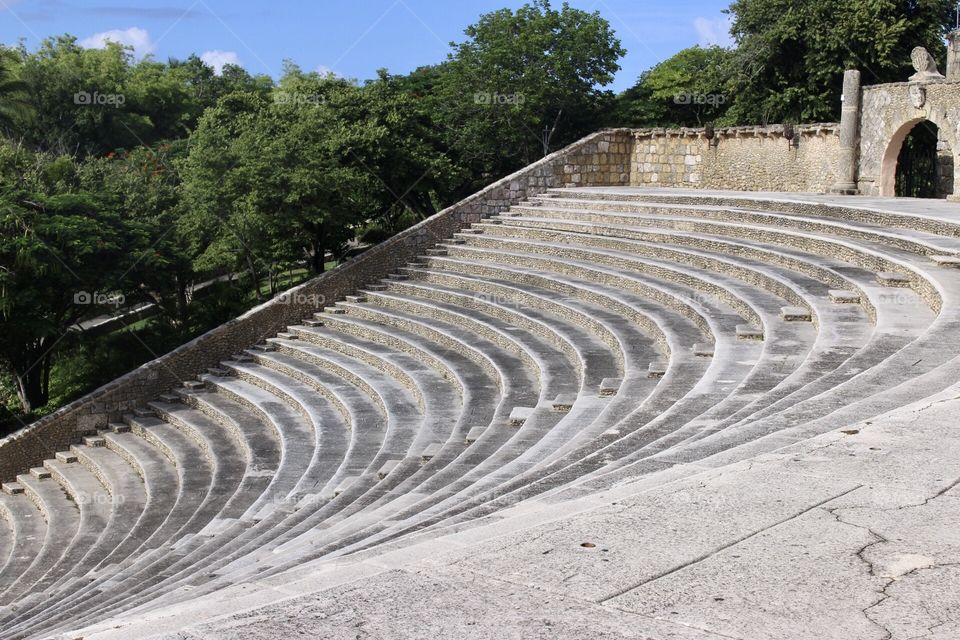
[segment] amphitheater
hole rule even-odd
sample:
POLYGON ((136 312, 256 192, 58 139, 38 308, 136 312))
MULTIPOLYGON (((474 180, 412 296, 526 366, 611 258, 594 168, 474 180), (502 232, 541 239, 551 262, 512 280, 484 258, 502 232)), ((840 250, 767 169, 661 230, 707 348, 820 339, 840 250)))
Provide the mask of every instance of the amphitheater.
POLYGON ((926 105, 914 106, 915 83, 862 88, 849 73, 846 97, 889 95, 889 118, 847 110, 842 123, 724 130, 603 130, 509 177, 350 262, 147 365, 0 442, 0 622, 3 639, 410 638, 883 639, 960 638, 960 206, 952 201, 881 197, 886 148, 868 133, 868 115, 881 124, 889 145, 901 145, 900 128, 937 120, 948 145, 960 124, 960 85, 939 78, 924 84, 926 105))

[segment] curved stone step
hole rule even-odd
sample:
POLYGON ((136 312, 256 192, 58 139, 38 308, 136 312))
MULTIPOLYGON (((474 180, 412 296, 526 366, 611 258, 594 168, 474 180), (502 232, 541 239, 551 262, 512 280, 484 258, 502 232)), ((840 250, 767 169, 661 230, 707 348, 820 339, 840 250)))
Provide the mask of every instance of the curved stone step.
MULTIPOLYGON (((324 474, 324 453, 330 453, 333 460, 342 461, 341 467, 325 484, 334 483, 338 474, 342 475, 351 469, 364 468, 383 446, 385 435, 385 424, 377 420, 361 428, 351 429, 339 411, 322 395, 316 393, 314 389, 279 371, 255 363, 243 364, 230 364, 231 369, 236 372, 241 381, 257 387, 267 394, 286 403, 288 407, 305 418, 311 426, 312 434, 300 433, 300 442, 290 437, 290 447, 285 449, 284 462, 292 461, 290 454, 296 452, 301 458, 298 465, 294 466, 290 476, 297 483, 283 496, 276 497, 294 504, 305 495, 323 491, 323 485, 318 485, 324 474), (339 434, 348 434, 346 449, 324 452, 325 441, 329 440, 328 434, 336 434, 337 441, 343 441, 339 434), (310 434, 315 439, 311 442, 304 440, 310 434)), ((243 391, 240 387, 231 387, 235 394, 243 391)), ((230 384, 220 380, 219 384, 230 384)))
MULTIPOLYGON (((27 495, 11 496, 0 494, 0 514, 10 527, 10 548, 0 572, 0 585, 12 585, 30 566, 37 558, 47 537, 47 521, 35 503, 27 495)), ((9 602, 4 595, 2 602, 9 602)))
MULTIPOLYGON (((108 530, 117 505, 103 480, 77 462, 67 463, 60 460, 46 460, 44 466, 51 471, 51 479, 60 485, 69 499, 76 503, 79 510, 79 522, 76 533, 59 558, 31 588, 33 598, 38 601, 43 599, 43 591, 84 564, 89 555, 98 553, 100 541, 115 541, 127 532, 122 529, 116 532, 108 530)), ((71 511, 59 501, 54 508, 58 511, 71 511)), ((26 605, 29 600, 20 600, 26 605)))
POLYGON ((794 280, 778 272, 749 265, 741 261, 677 250, 659 245, 655 247, 632 239, 592 236, 551 229, 547 230, 527 227, 514 220, 508 225, 495 226, 480 239, 472 240, 467 246, 491 246, 499 248, 498 242, 521 242, 525 246, 524 251, 531 252, 527 247, 533 247, 536 253, 570 253, 591 262, 613 266, 626 265, 631 271, 684 284, 701 292, 705 295, 720 298, 738 310, 746 321, 757 320, 755 309, 751 309, 748 301, 736 296, 737 288, 731 288, 716 280, 718 276, 728 277, 727 282, 739 280, 748 285, 761 288, 793 305, 810 308, 810 300, 804 293, 804 288, 798 288, 794 280), (624 263, 624 258, 633 258, 628 262, 624 263))
MULTIPOLYGON (((82 491, 86 491, 90 503, 97 508, 104 505, 109 508, 107 521, 95 543, 81 556, 76 556, 73 565, 47 584, 46 600, 37 602, 30 608, 19 611, 19 617, 25 617, 38 610, 45 612, 49 610, 51 601, 55 606, 61 603, 61 591, 69 592, 83 582, 81 576, 96 574, 98 569, 106 565, 111 557, 124 558, 141 543, 148 531, 143 528, 147 498, 144 482, 140 474, 133 472, 127 460, 105 447, 104 438, 97 437, 87 439, 92 446, 75 446, 70 449, 76 456, 77 462, 63 468, 62 474, 73 470, 71 466, 81 466, 100 483, 100 487, 91 484, 83 478, 71 479, 71 485, 82 491)), ((86 503, 80 502, 82 526, 86 503)), ((57 473, 51 469, 52 475, 57 473)))
POLYGON ((370 303, 393 313, 399 312, 407 317, 428 318, 435 319, 449 326, 457 326, 489 338, 507 350, 517 353, 538 372, 543 395, 554 395, 576 391, 581 383, 579 360, 571 359, 568 352, 560 350, 534 335, 515 331, 511 325, 499 319, 470 310, 463 311, 460 307, 448 302, 428 301, 399 292, 371 294, 370 303))
POLYGON ((533 332, 566 356, 570 367, 575 367, 580 376, 580 390, 594 389, 604 377, 623 376, 631 363, 627 361, 625 352, 628 348, 609 327, 563 301, 552 299, 541 290, 533 290, 529 287, 508 286, 485 279, 465 277, 455 273, 428 269, 410 269, 412 280, 391 286, 391 290, 406 295, 429 299, 450 307, 459 307, 497 318, 503 323, 504 329, 512 333, 533 332))
POLYGON ((401 291, 414 287, 424 295, 485 309, 506 305, 510 307, 506 316, 521 326, 540 331, 546 330, 555 335, 560 347, 579 360, 583 371, 581 389, 594 389, 603 378, 625 374, 633 362, 627 355, 635 345, 626 343, 618 332, 562 299, 556 299, 544 290, 528 286, 518 286, 487 278, 473 277, 460 273, 428 268, 411 270, 412 281, 401 285, 401 291))
POLYGON ((108 490, 113 507, 110 520, 107 524, 106 536, 102 537, 97 550, 92 550, 84 562, 94 569, 100 567, 112 557, 123 558, 141 543, 148 531, 141 526, 141 520, 146 514, 147 494, 142 475, 130 466, 129 462, 112 450, 99 444, 95 446, 75 446, 70 449, 78 455, 78 462, 94 474, 108 490))
MULTIPOLYGON (((125 422, 131 429, 131 435, 141 439, 164 455, 174 466, 177 474, 180 491, 177 502, 179 509, 175 514, 178 521, 184 520, 180 526, 168 540, 175 540, 198 531, 215 515, 223 501, 216 493, 230 485, 224 482, 221 472, 215 466, 204 445, 176 428, 156 418, 140 418, 126 415, 125 422)), ((120 437, 126 434, 118 433, 120 437)))
POLYGON ((41 578, 57 565, 73 542, 78 537, 81 523, 79 505, 68 496, 62 485, 50 477, 39 479, 31 475, 25 474, 17 478, 25 490, 25 494, 36 506, 46 522, 45 537, 30 565, 12 584, 7 584, 4 592, 0 597, 3 603, 8 605, 37 585, 41 578))
MULTIPOLYGON (((927 220, 927 224, 922 224, 922 217, 886 214, 877 218, 885 219, 886 223, 863 219, 862 213, 858 218, 817 217, 805 214, 760 210, 748 207, 727 206, 714 204, 690 204, 679 206, 649 200, 637 203, 626 201, 613 202, 605 200, 577 199, 569 197, 553 200, 539 199, 545 210, 556 207, 627 213, 676 214, 707 219, 743 221, 766 225, 809 230, 822 235, 889 242, 893 246, 923 255, 933 252, 949 253, 960 249, 960 241, 956 238, 947 238, 942 235, 946 229, 959 227, 954 223, 943 220, 927 220), (890 224, 899 221, 899 225, 890 224), (919 223, 922 229, 916 228, 919 223)), ((532 208, 520 206, 513 209, 519 211, 528 211, 532 208)), ((842 207, 833 212, 843 212, 842 207)))
POLYGON ((250 472, 251 455, 248 443, 240 439, 233 433, 200 412, 180 403, 157 402, 150 403, 162 420, 198 443, 213 465, 215 486, 210 493, 218 498, 216 517, 221 518, 236 518, 241 516, 248 506, 249 499, 257 494, 264 481, 250 472))
POLYGON ((450 322, 388 308, 355 305, 351 308, 350 319, 356 321, 363 321, 392 329, 400 329, 423 336, 441 348, 452 349, 495 371, 508 388, 517 389, 518 393, 532 398, 529 389, 536 389, 536 396, 541 394, 541 385, 546 384, 542 377, 543 371, 538 361, 527 349, 523 349, 508 336, 500 336, 503 341, 494 342, 485 337, 476 337, 470 331, 450 322))
POLYGON ((12 558, 12 554, 15 546, 16 532, 16 526, 13 521, 14 516, 9 507, 4 507, 3 503, 0 503, 0 520, 3 520, 3 524, 0 524, 0 580, 2 580, 3 572, 3 567, 7 565, 12 558))
MULTIPOLYGON (((800 231, 722 221, 708 221, 671 216, 645 216, 637 215, 621 221, 627 224, 615 224, 610 216, 600 216, 602 224, 608 228, 650 228, 686 231, 727 238, 747 238, 776 246, 790 247, 811 253, 840 259, 849 263, 878 272, 903 272, 913 276, 912 285, 925 299, 932 308, 939 310, 941 303, 942 288, 933 284, 936 279, 931 277, 933 264, 915 254, 886 245, 853 239, 826 237, 800 231)), ((953 278, 957 274, 950 274, 950 270, 942 267, 937 267, 941 274, 953 278)), ((592 215, 587 213, 582 214, 588 218, 592 215)), ((574 214, 571 219, 579 219, 574 214)))
MULTIPOLYGON (((686 346, 702 337, 694 327, 681 331, 688 322, 681 317, 664 315, 665 311, 637 298, 624 301, 622 290, 606 288, 600 285, 553 274, 548 275, 512 266, 508 267, 497 265, 500 277, 510 277, 510 282, 535 283, 540 286, 555 288, 565 295, 589 293, 590 303, 573 302, 576 298, 566 297, 566 304, 580 304, 584 312, 599 319, 603 319, 619 337, 622 344, 636 344, 636 338, 630 337, 630 332, 634 330, 629 323, 644 325, 644 322, 653 322, 654 327, 664 326, 667 330, 662 339, 674 348, 667 352, 670 359, 670 370, 666 377, 653 393, 666 395, 658 406, 656 400, 648 399, 649 404, 664 410, 676 401, 676 396, 670 394, 678 392, 677 379, 685 379, 690 386, 705 373, 707 363, 696 359, 686 346), (605 306, 600 308, 591 305, 599 302, 605 306), (618 315, 612 314, 605 309, 616 311, 618 315), (639 315, 638 310, 650 315, 639 315), (705 372, 694 374, 694 370, 705 372)), ((446 259, 442 267, 460 272, 475 272, 486 279, 494 280, 484 269, 491 270, 485 263, 446 259)), ((639 361, 646 363, 650 352, 641 352, 639 361)))
MULTIPOLYGON (((84 597, 54 611, 58 620, 81 618, 110 605, 131 589, 142 589, 144 585, 158 580, 159 574, 176 559, 180 543, 190 539, 219 513, 239 479, 233 470, 216 464, 210 453, 211 441, 201 434, 176 428, 154 417, 128 415, 123 418, 133 434, 149 442, 175 463, 180 478, 181 496, 185 508, 180 517, 187 520, 170 540, 172 546, 168 548, 157 548, 140 556, 120 573, 106 576, 97 586, 87 591, 84 597)), ((235 444, 229 439, 217 440, 226 456, 236 451, 235 444)))
MULTIPOLYGON (((112 433, 108 432, 103 434, 106 447, 125 459, 138 470, 145 484, 147 499, 146 518, 143 525, 144 537, 140 546, 131 552, 131 556, 145 549, 155 548, 185 524, 189 515, 195 511, 196 505, 187 505, 188 496, 184 495, 175 463, 165 456, 164 452, 131 433, 112 433)), ((126 559, 108 557, 105 562, 117 561, 123 563, 126 559)))
POLYGON ((821 220, 841 220, 854 224, 868 224, 882 229, 893 227, 948 238, 960 238, 960 228, 951 212, 946 214, 943 208, 896 207, 889 199, 857 200, 838 199, 810 194, 791 194, 700 191, 658 189, 652 192, 640 189, 588 188, 550 189, 533 199, 538 200, 551 197, 562 198, 581 198, 602 202, 613 200, 625 202, 691 209, 705 207, 712 208, 723 207, 792 215, 821 220))

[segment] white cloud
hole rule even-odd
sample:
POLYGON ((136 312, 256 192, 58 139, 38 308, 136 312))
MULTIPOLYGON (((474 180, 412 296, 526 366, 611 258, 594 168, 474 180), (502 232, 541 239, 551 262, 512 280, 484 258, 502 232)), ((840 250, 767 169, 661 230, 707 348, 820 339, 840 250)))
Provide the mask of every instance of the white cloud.
POLYGON ((225 65, 233 65, 240 66, 241 64, 238 54, 232 51, 211 50, 201 54, 200 59, 209 66, 213 68, 216 75, 220 75, 225 65))
POLYGON ((117 29, 95 34, 80 41, 80 47, 98 49, 105 48, 108 42, 113 42, 133 47, 134 54, 138 59, 154 52, 156 47, 146 30, 136 27, 132 27, 124 30, 117 29))
POLYGON ((322 76, 332 75, 337 78, 342 78, 341 74, 328 67, 324 65, 319 65, 315 70, 315 72, 322 76))
POLYGON ((718 18, 697 17, 694 21, 694 28, 698 37, 698 43, 702 46, 707 46, 718 45, 726 47, 733 44, 733 40, 730 34, 732 19, 728 16, 723 16, 718 18))

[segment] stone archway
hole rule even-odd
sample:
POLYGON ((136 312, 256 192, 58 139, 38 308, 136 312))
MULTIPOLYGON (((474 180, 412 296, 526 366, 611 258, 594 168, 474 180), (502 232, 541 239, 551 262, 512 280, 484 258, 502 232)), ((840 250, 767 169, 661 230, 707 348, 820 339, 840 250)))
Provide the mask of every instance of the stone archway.
MULTIPOLYGON (((856 182, 856 191, 864 195, 894 197, 897 190, 897 164, 904 141, 919 123, 928 122, 937 127, 936 164, 937 196, 958 199, 953 193, 955 186, 960 188, 960 160, 957 156, 960 149, 960 62, 956 61, 946 77, 939 74, 931 56, 920 47, 913 51, 914 70, 918 71, 905 82, 859 87, 859 72, 849 71, 845 74, 843 118, 841 124, 841 148, 838 178, 835 188, 838 192, 849 193, 851 181, 856 182)), ((916 149, 912 141, 910 148, 916 149)))
POLYGON ((896 195, 895 189, 897 162, 905 139, 912 129, 926 118, 917 118, 908 121, 901 125, 893 134, 886 145, 881 164, 880 179, 880 196, 892 197, 896 195))
POLYGON ((936 194, 932 197, 946 197, 954 194, 954 178, 955 168, 954 151, 947 134, 932 118, 918 117, 907 120, 894 131, 885 147, 880 168, 879 195, 889 197, 897 196, 897 184, 898 166, 906 138, 916 131, 917 127, 927 125, 935 129, 937 142, 935 174, 930 177, 936 182, 936 194))

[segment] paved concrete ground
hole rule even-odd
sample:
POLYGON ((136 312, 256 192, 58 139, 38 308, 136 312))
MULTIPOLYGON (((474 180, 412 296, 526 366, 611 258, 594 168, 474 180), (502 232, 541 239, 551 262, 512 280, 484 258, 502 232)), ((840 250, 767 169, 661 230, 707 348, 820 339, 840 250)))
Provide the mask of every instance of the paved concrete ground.
POLYGON ((550 513, 527 506, 497 520, 382 557, 303 568, 294 576, 197 601, 186 606, 118 620, 83 636, 85 640, 140 637, 173 639, 348 638, 580 638, 711 639, 954 639, 960 636, 960 393, 959 385, 921 403, 737 464, 711 469, 690 466, 686 478, 652 476, 567 505, 553 505, 550 513), (182 629, 183 621, 229 611, 224 617, 182 629))

